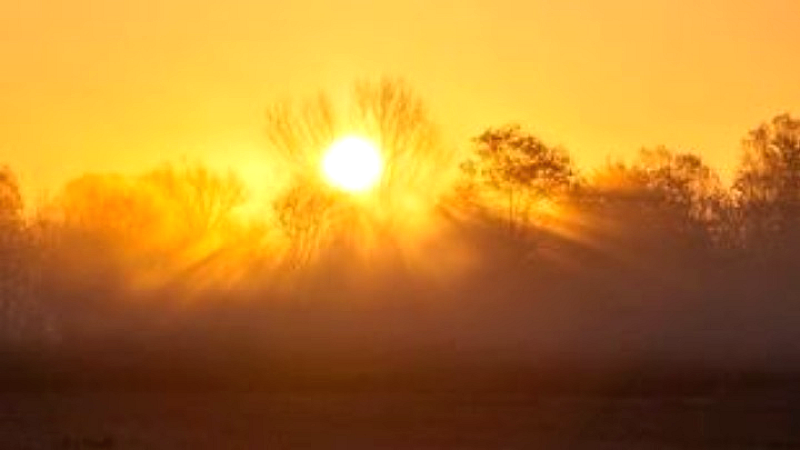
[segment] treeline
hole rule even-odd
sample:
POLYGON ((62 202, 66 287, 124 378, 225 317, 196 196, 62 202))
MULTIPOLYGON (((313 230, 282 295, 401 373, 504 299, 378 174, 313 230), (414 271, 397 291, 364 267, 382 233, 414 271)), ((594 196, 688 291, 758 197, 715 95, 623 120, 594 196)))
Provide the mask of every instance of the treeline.
MULTIPOLYGON (((752 130, 743 141, 742 159, 729 186, 696 154, 661 147, 641 150, 631 162, 613 162, 590 172, 577 169, 566 149, 549 145, 515 124, 487 129, 461 153, 434 150, 435 130, 406 88, 387 82, 371 91, 361 86, 363 114, 375 124, 387 153, 388 180, 380 188, 372 212, 360 211, 358 204, 299 173, 281 194, 246 212, 253 195, 235 173, 219 173, 198 164, 169 165, 139 176, 87 175, 69 182, 54 198, 26 210, 14 172, 7 168, 0 170, 0 338, 9 345, 64 343, 103 328, 109 334, 151 322, 136 305, 147 301, 162 309, 213 298, 229 305, 240 300, 268 302, 338 289, 338 298, 349 292, 341 280, 358 271, 357 279, 371 286, 368 296, 425 296, 426 290, 454 297, 444 303, 496 304, 472 308, 485 314, 513 315, 517 327, 533 330, 527 340, 536 341, 537 329, 565 333, 542 323, 541 310, 565 307, 608 315, 599 328, 669 317, 684 325, 658 339, 675 341, 709 327, 720 326, 731 332, 751 310, 773 321, 796 309, 800 284, 797 257, 800 247, 800 120, 782 114, 752 130), (454 271, 445 290, 414 276, 416 267, 449 265, 455 244, 440 246, 444 239, 469 250, 463 273, 454 271), (436 216, 423 226, 442 228, 409 264, 401 235, 415 229, 406 223, 413 212, 436 216), (376 258, 397 259, 380 281, 366 281, 376 258), (372 259, 360 262, 347 250, 360 240, 371 241, 372 259), (420 183, 437 176, 448 179, 448 188, 429 192, 420 183), (406 191, 430 201, 430 211, 410 208, 406 191), (456 171, 446 173, 444 162, 451 160, 456 171), (715 310, 732 314, 728 323, 715 310), (302 280, 286 289, 286 280, 302 280), (392 216, 385 209, 394 208, 401 212, 392 216)), ((273 116, 272 138, 284 154, 293 155, 292 146, 303 146, 303 122, 282 109, 273 116)), ((313 114, 318 129, 331 121, 327 115, 313 114)), ((593 337, 575 338, 577 347, 588 343, 593 337)), ((783 334, 764 346, 785 341, 783 334)), ((785 329, 798 329, 788 321, 785 329)))

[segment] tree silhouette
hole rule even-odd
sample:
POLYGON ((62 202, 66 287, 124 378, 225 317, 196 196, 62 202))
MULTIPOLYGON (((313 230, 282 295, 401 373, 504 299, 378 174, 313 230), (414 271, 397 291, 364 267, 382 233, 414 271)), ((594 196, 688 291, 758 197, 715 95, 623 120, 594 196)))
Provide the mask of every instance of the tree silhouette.
POLYGON ((38 272, 35 243, 23 213, 24 204, 17 180, 11 170, 6 167, 0 167, 0 340, 15 342, 35 340, 52 337, 53 330, 50 318, 37 297, 39 284, 36 278, 38 272))
POLYGON ((291 267, 300 267, 310 262, 314 254, 323 244, 325 233, 333 221, 331 216, 335 208, 336 198, 328 191, 308 183, 297 183, 274 200, 273 207, 276 213, 277 224, 285 234, 291 244, 290 248, 289 263, 291 267))
POLYGON ((536 137, 523 131, 519 125, 507 125, 499 128, 490 128, 473 140, 474 146, 472 157, 462 164, 462 169, 473 188, 483 200, 491 204, 502 204, 509 228, 512 232, 521 230, 530 225, 533 211, 539 203, 557 198, 569 192, 577 184, 577 175, 569 155, 561 148, 548 146, 536 137))
POLYGON ((272 203, 278 223, 293 246, 306 248, 298 253, 305 254, 323 242, 320 233, 355 233, 351 227, 381 223, 376 229, 391 229, 395 232, 423 208, 435 209, 440 196, 448 187, 456 167, 454 153, 441 144, 438 129, 430 118, 423 102, 403 80, 385 78, 377 82, 357 82, 345 102, 335 105, 324 93, 300 104, 282 102, 269 109, 267 115, 267 135, 272 152, 288 177, 285 189, 272 203), (357 202, 345 195, 338 195, 320 176, 320 162, 325 151, 338 139, 350 135, 362 136, 376 143, 380 150, 383 166, 380 182, 369 193, 370 201, 357 202))
POLYGON ((744 155, 734 183, 734 192, 737 197, 744 235, 750 244, 766 251, 794 248, 800 243, 800 234, 797 230, 800 223, 800 121, 787 114, 781 114, 751 131, 743 143, 744 155))
POLYGON ((0 167, 0 337, 11 338, 18 337, 23 317, 22 311, 26 298, 26 267, 24 253, 23 218, 22 214, 23 204, 18 184, 14 175, 7 167, 0 167))
POLYGON ((223 175, 214 172, 202 165, 184 163, 179 166, 168 165, 144 175, 142 181, 156 189, 156 193, 167 205, 168 213, 175 214, 183 232, 195 237, 231 222, 231 215, 235 209, 243 204, 247 197, 247 193, 244 184, 234 173, 230 171, 223 175))
POLYGON ((0 234, 0 244, 9 245, 13 242, 22 228, 23 220, 23 201, 16 178, 8 167, 0 166, 0 234))
POLYGON ((152 193, 143 190, 135 178, 117 175, 88 174, 69 182, 62 191, 56 201, 66 226, 89 237, 99 239, 111 249, 121 245, 141 245, 160 230, 163 217, 152 193))
POLYGON ((696 155, 688 152, 674 152, 664 147, 658 147, 654 149, 642 149, 639 160, 633 169, 642 176, 647 189, 656 194, 660 202, 673 209, 673 213, 677 215, 678 222, 674 224, 677 230, 696 239, 697 244, 719 244, 728 245, 730 237, 729 199, 717 174, 696 155))
POLYGON ((671 151, 664 146, 641 150, 632 164, 616 163, 609 164, 595 174, 590 183, 590 196, 604 204, 602 215, 607 218, 614 218, 619 227, 627 229, 630 235, 650 236, 654 242, 662 242, 680 240, 689 248, 709 250, 716 245, 728 246, 731 238, 731 227, 729 199, 716 173, 702 161, 700 157, 692 153, 671 151))
POLYGON ((417 197, 430 198, 440 194, 451 180, 451 170, 456 168, 455 154, 442 144, 438 128, 432 120, 423 100, 402 80, 385 78, 376 83, 363 81, 355 84, 353 95, 353 114, 358 130, 375 139, 381 150, 385 165, 380 188, 381 200, 390 204, 392 208, 402 208, 403 199, 417 197))
POLYGON ((314 99, 297 104, 287 101, 278 102, 267 110, 266 119, 266 136, 274 155, 283 168, 287 169, 292 177, 307 177, 317 173, 317 166, 322 152, 333 143, 341 129, 341 121, 330 99, 320 92, 314 99))
POLYGON ((67 184, 58 200, 59 205, 67 225, 104 240, 108 245, 133 244, 141 249, 166 250, 152 247, 171 246, 182 243, 189 244, 202 239, 210 232, 232 222, 232 212, 246 200, 246 191, 242 182, 232 173, 224 175, 218 174, 203 166, 185 164, 181 166, 166 166, 139 176, 101 175, 86 175, 67 184))

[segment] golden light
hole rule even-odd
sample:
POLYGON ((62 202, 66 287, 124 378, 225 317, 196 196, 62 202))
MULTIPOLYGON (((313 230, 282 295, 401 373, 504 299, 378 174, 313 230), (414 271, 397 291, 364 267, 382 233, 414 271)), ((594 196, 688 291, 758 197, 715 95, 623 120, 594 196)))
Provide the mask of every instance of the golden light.
POLYGON ((350 136, 337 141, 326 151, 321 163, 322 173, 328 183, 342 190, 353 193, 363 192, 371 188, 380 180, 383 164, 379 150, 373 143, 366 139, 360 137, 350 136))

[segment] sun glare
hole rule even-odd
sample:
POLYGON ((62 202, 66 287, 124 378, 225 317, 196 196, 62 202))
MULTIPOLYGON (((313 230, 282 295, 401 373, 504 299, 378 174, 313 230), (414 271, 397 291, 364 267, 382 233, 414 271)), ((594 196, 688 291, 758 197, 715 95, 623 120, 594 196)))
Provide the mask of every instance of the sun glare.
POLYGON ((342 190, 353 193, 364 192, 371 188, 379 181, 382 171, 382 162, 379 150, 373 143, 366 139, 358 137, 347 137, 335 142, 324 154, 321 165, 322 174, 328 183, 342 190))

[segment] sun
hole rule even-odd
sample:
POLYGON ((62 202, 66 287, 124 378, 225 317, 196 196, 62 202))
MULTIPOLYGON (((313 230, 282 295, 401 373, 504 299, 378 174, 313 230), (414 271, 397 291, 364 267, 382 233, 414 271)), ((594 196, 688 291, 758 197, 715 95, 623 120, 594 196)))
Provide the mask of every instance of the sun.
POLYGON ((383 168, 383 162, 377 146, 367 139, 355 136, 349 136, 341 139, 333 143, 326 151, 321 162, 321 171, 326 181, 333 186, 345 191, 353 193, 364 192, 375 186, 380 179, 383 168))

